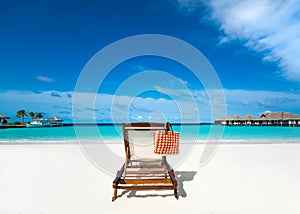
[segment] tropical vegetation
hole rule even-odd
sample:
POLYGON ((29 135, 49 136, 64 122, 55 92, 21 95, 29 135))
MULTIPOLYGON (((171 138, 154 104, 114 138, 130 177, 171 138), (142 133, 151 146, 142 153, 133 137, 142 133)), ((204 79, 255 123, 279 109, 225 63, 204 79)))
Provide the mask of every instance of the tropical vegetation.
POLYGON ((33 121, 36 118, 40 119, 44 117, 42 113, 28 112, 27 112, 24 110, 19 110, 16 115, 17 118, 22 118, 22 120, 21 124, 24 124, 24 117, 26 116, 30 116, 33 121))
POLYGON ((24 124, 24 117, 28 115, 27 114, 25 110, 19 110, 16 115, 17 118, 22 118, 22 124, 24 124))

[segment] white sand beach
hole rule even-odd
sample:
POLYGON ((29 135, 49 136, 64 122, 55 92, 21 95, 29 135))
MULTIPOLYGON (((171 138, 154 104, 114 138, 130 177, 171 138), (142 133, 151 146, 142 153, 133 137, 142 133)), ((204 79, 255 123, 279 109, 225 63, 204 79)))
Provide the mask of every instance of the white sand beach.
MULTIPOLYGON (((300 213, 300 144, 228 145, 221 145, 212 159, 204 166, 199 166, 200 155, 205 145, 197 145, 184 163, 175 169, 179 185, 179 201, 172 195, 172 191, 146 191, 118 193, 120 197, 114 202, 110 201, 113 194, 112 182, 114 178, 104 173, 92 164, 82 152, 79 145, 0 145, 0 214, 19 214, 35 214, 39 213, 47 214, 106 213, 209 213, 244 214, 265 213, 280 214, 284 213, 295 214, 300 213)), ((120 143, 111 146, 112 150, 122 153, 124 149, 120 143)))

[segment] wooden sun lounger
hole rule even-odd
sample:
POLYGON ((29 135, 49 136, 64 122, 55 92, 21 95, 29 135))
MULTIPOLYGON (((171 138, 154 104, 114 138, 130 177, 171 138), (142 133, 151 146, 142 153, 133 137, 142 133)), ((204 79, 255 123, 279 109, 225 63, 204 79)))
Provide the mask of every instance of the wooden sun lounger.
POLYGON ((174 171, 168 163, 165 156, 154 156, 153 138, 151 138, 153 131, 160 130, 165 130, 170 128, 166 127, 164 123, 123 123, 124 146, 125 146, 126 159, 125 162, 121 168, 117 173, 116 177, 113 182, 114 193, 111 201, 115 201, 117 197, 117 189, 130 190, 173 190, 175 198, 178 199, 177 186, 178 186, 174 171), (150 132, 148 139, 150 135, 149 144, 144 147, 148 147, 148 150, 151 154, 151 145, 152 147, 152 154, 154 158, 145 157, 147 158, 132 158, 134 157, 133 153, 135 145, 130 141, 131 139, 130 135, 132 131, 137 132, 150 132))

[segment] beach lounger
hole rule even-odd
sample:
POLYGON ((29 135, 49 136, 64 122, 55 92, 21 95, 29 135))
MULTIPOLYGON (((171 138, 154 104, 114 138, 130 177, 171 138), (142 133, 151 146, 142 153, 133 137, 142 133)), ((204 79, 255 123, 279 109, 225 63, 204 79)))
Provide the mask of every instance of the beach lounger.
POLYGON ((162 123, 123 123, 123 133, 126 158, 125 162, 121 168, 117 173, 116 177, 113 182, 114 193, 111 201, 115 201, 117 197, 117 189, 130 190, 174 190, 174 195, 178 200, 177 186, 177 182, 174 171, 168 163, 165 156, 154 154, 154 147, 153 132, 160 130, 168 130, 170 129, 169 125, 162 123))

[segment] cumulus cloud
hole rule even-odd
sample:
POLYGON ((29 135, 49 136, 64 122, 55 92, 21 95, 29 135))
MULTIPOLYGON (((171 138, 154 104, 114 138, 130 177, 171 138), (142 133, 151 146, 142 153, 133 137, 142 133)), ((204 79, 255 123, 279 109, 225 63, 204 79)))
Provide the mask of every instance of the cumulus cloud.
POLYGON ((35 78, 40 81, 50 83, 55 82, 55 80, 49 77, 44 76, 40 75, 38 76, 35 77, 35 78))
POLYGON ((190 95, 190 91, 188 90, 183 90, 185 89, 179 90, 177 90, 166 88, 159 86, 155 86, 155 90, 162 94, 164 94, 170 96, 183 97, 184 94, 184 96, 188 96, 190 95))
POLYGON ((237 40, 243 43, 243 45, 256 52, 259 52, 262 56, 262 60, 275 62, 281 70, 282 74, 286 79, 300 81, 300 61, 298 60, 300 55, 300 19, 299 14, 300 8, 300 4, 299 0, 248 0, 241 1, 239 0, 229 0, 225 1, 213 0, 209 1, 195 0, 178 0, 181 9, 192 13, 205 4, 210 10, 209 19, 217 23, 221 32, 220 43, 226 43, 237 40))

